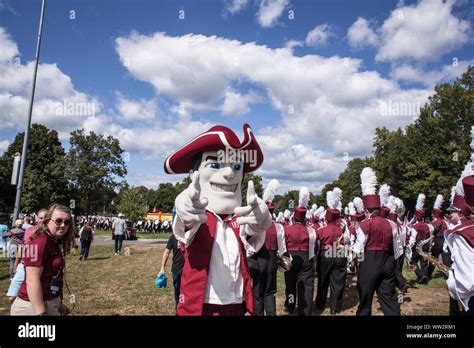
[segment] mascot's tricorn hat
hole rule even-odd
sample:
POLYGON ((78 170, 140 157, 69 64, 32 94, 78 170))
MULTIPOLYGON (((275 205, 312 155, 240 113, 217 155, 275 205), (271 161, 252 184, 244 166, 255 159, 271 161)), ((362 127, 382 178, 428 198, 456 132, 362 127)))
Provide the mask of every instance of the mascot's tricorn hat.
POLYGON ((262 165, 264 157, 259 145, 249 125, 243 124, 244 138, 241 143, 236 134, 230 129, 224 126, 214 126, 207 131, 199 135, 176 151, 167 157, 164 163, 164 171, 168 174, 176 174, 189 173, 193 166, 193 160, 198 153, 208 151, 229 150, 244 151, 247 153, 254 153, 252 162, 245 158, 244 168, 244 172, 247 173, 255 171, 262 165))

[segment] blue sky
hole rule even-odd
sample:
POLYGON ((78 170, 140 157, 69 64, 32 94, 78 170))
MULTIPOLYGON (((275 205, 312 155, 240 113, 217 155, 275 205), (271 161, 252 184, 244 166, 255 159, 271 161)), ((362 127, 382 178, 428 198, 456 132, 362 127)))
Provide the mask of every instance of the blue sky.
MULTIPOLYGON (((382 113, 382 106, 408 103, 416 108, 424 104, 436 83, 450 82, 473 62, 472 21, 474 11, 471 1, 351 1, 347 0, 325 1, 270 0, 136 1, 70 1, 48 0, 47 4, 39 71, 34 120, 58 131, 66 149, 69 132, 79 127, 118 137, 129 156, 127 182, 155 187, 161 182, 181 180, 181 176, 165 176, 162 166, 164 158, 172 151, 215 124, 224 124, 242 135, 242 123, 250 123, 264 151, 265 162, 259 173, 267 182, 274 177, 281 181, 284 190, 308 186, 316 194, 326 182, 334 180, 351 157, 370 155, 373 130, 378 126, 402 127, 416 119, 416 110, 406 115, 382 113), (63 115, 57 112, 57 103, 94 104, 94 114, 63 115)), ((0 65, 0 152, 4 151, 18 132, 24 130, 40 9, 40 0, 4 1, 0 2, 0 65)))

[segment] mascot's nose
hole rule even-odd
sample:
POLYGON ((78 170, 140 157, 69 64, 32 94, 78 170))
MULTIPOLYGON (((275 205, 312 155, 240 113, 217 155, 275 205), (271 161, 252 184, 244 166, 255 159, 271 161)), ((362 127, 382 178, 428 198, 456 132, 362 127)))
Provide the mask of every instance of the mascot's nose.
POLYGON ((223 177, 227 179, 232 179, 234 176, 234 172, 230 166, 226 166, 228 167, 224 167, 221 171, 223 177))

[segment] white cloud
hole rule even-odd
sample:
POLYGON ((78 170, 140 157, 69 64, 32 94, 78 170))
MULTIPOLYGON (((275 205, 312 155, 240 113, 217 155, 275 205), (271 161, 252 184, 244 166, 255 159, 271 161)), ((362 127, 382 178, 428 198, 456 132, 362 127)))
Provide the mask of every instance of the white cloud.
POLYGON ((227 1, 225 7, 225 11, 233 15, 240 12, 241 11, 246 8, 249 2, 249 0, 229 0, 231 1, 227 1))
POLYGON ((294 40, 290 40, 285 43, 284 47, 292 51, 294 47, 300 47, 304 46, 304 41, 294 40))
POLYGON ((0 55, 0 62, 7 62, 13 59, 14 57, 19 55, 18 47, 16 43, 12 41, 10 35, 6 32, 4 28, 0 27, 0 48, 1 46, 0 55))
POLYGON ((379 29, 381 41, 376 57, 377 61, 390 61, 404 59, 412 59, 418 61, 433 61, 459 47, 468 41, 469 37, 470 23, 466 20, 461 20, 452 14, 454 0, 421 0, 418 4, 402 6, 392 11, 390 16, 379 29))
POLYGON ((331 32, 330 26, 326 24, 322 24, 322 25, 317 26, 309 32, 308 33, 306 37, 305 42, 307 46, 316 47, 321 47, 326 45, 329 38, 329 37, 333 35, 331 32))
POLYGON ((225 115, 243 115, 249 113, 250 109, 249 104, 257 102, 261 99, 255 92, 250 92, 249 94, 243 95, 229 88, 226 92, 224 102, 222 106, 222 113, 225 115))
MULTIPOLYGON (((87 117, 100 113, 101 105, 97 99, 75 89, 69 76, 65 74, 54 64, 39 64, 36 85, 36 89, 33 110, 32 123, 40 123, 57 130, 61 136, 66 136, 72 130, 80 127, 87 117)), ((0 28, 0 44, 8 48, 2 59, 4 59, 0 65, 0 115, 0 129, 23 129, 27 121, 31 92, 31 86, 33 75, 34 62, 18 63, 14 58, 19 55, 17 45, 6 32, 4 28, 0 28)))
POLYGON ((289 0, 261 0, 258 13, 258 21, 261 26, 265 28, 271 27, 275 25, 278 19, 282 14, 285 9, 289 4, 289 0))
POLYGON ((10 142, 7 140, 4 140, 0 141, 0 156, 4 154, 3 153, 7 150, 9 145, 10 145, 10 142))
POLYGON ((149 36, 134 33, 127 37, 118 38, 116 49, 122 61, 134 53, 138 64, 131 63, 126 67, 135 78, 151 83, 159 94, 172 98, 179 104, 185 101, 192 105, 199 104, 212 110, 219 106, 222 110, 221 100, 228 105, 240 105, 234 109, 244 111, 247 107, 238 91, 230 89, 236 83, 244 83, 257 86, 265 91, 274 109, 281 115, 281 119, 273 119, 266 129, 255 130, 257 138, 262 145, 267 160, 262 168, 261 173, 300 183, 312 177, 319 181, 312 186, 318 187, 324 182, 331 181, 346 163, 342 160, 346 151, 351 158, 371 154, 373 134, 375 127, 385 126, 392 129, 412 122, 417 115, 416 109, 412 114, 385 113, 381 105, 413 104, 416 108, 423 105, 432 91, 427 89, 402 90, 396 82, 382 77, 375 71, 361 70, 362 60, 334 56, 329 58, 316 55, 294 56, 289 48, 274 49, 252 43, 243 43, 213 36, 189 35, 174 37, 159 32, 149 36), (303 166, 308 166, 308 174, 301 173, 303 166), (321 165, 330 167, 327 172, 321 165), (235 58, 240 62, 236 67, 235 58))
POLYGON ((125 97, 120 93, 118 93, 117 98, 117 108, 124 120, 128 121, 141 120, 154 120, 157 110, 157 105, 155 100, 148 100, 142 99, 136 100, 132 100, 125 97))
POLYGON ((469 65, 474 65, 474 59, 467 61, 459 61, 455 60, 452 64, 445 65, 437 70, 427 71, 420 67, 416 67, 406 64, 394 67, 391 72, 390 75, 392 79, 414 83, 419 83, 428 87, 434 87, 438 82, 452 81, 466 71, 469 65))
POLYGON ((354 48, 360 48, 368 46, 376 46, 378 41, 377 36, 373 29, 370 26, 367 20, 363 18, 359 17, 356 22, 354 22, 348 30, 347 34, 350 46, 354 48))

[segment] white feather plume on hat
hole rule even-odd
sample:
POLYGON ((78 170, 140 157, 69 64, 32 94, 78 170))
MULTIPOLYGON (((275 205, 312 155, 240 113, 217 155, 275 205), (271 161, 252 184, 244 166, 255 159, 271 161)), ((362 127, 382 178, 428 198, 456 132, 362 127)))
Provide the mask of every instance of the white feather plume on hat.
POLYGON ((355 206, 353 202, 349 202, 348 205, 348 215, 351 215, 352 216, 356 214, 356 210, 355 206))
POLYGON ((285 209, 284 214, 284 218, 289 219, 291 216, 291 212, 287 209, 285 209))
POLYGON ((311 207, 312 212, 315 212, 318 207, 317 208, 317 204, 312 204, 312 209, 311 207))
POLYGON ((361 187, 363 196, 376 194, 376 190, 377 180, 375 173, 373 169, 369 167, 365 167, 362 171, 360 175, 361 181, 361 187))
POLYGON ((276 221, 281 223, 282 222, 284 221, 284 217, 283 212, 279 212, 278 217, 277 215, 276 221))
POLYGON ((385 206, 390 209, 390 212, 395 212, 395 211, 397 208, 396 201, 396 197, 395 197, 392 195, 391 194, 388 198, 387 202, 385 206))
POLYGON ((415 208, 418 211, 423 211, 424 207, 424 205, 426 197, 423 193, 420 193, 418 196, 415 208))
POLYGON ((307 208, 309 200, 310 193, 308 187, 303 187, 300 189, 299 196, 299 202, 298 206, 301 208, 307 208))
POLYGON ((379 189, 379 193, 381 206, 387 206, 388 200, 391 192, 390 191, 390 186, 386 185, 388 184, 383 184, 379 189))
POLYGON ((395 202, 397 209, 402 209, 402 210, 404 209, 404 205, 403 200, 399 199, 401 198, 396 197, 395 200, 395 202))
POLYGON ((347 205, 344 209, 344 213, 346 216, 349 215, 349 208, 347 205))
POLYGON ((312 214, 315 216, 321 219, 325 211, 324 207, 322 206, 321 206, 312 214))
POLYGON ((266 204, 267 202, 272 203, 274 198, 277 193, 280 186, 280 184, 278 180, 274 179, 272 179, 268 184, 265 189, 263 195, 263 200, 266 204))
POLYGON ((355 197, 353 201, 355 208, 358 214, 359 213, 363 213, 364 211, 364 207, 363 200, 359 197, 355 197))
POLYGON ((432 208, 439 210, 441 210, 441 208, 444 202, 444 199, 442 195, 440 194, 438 194, 436 198, 434 203, 434 207, 432 208))

